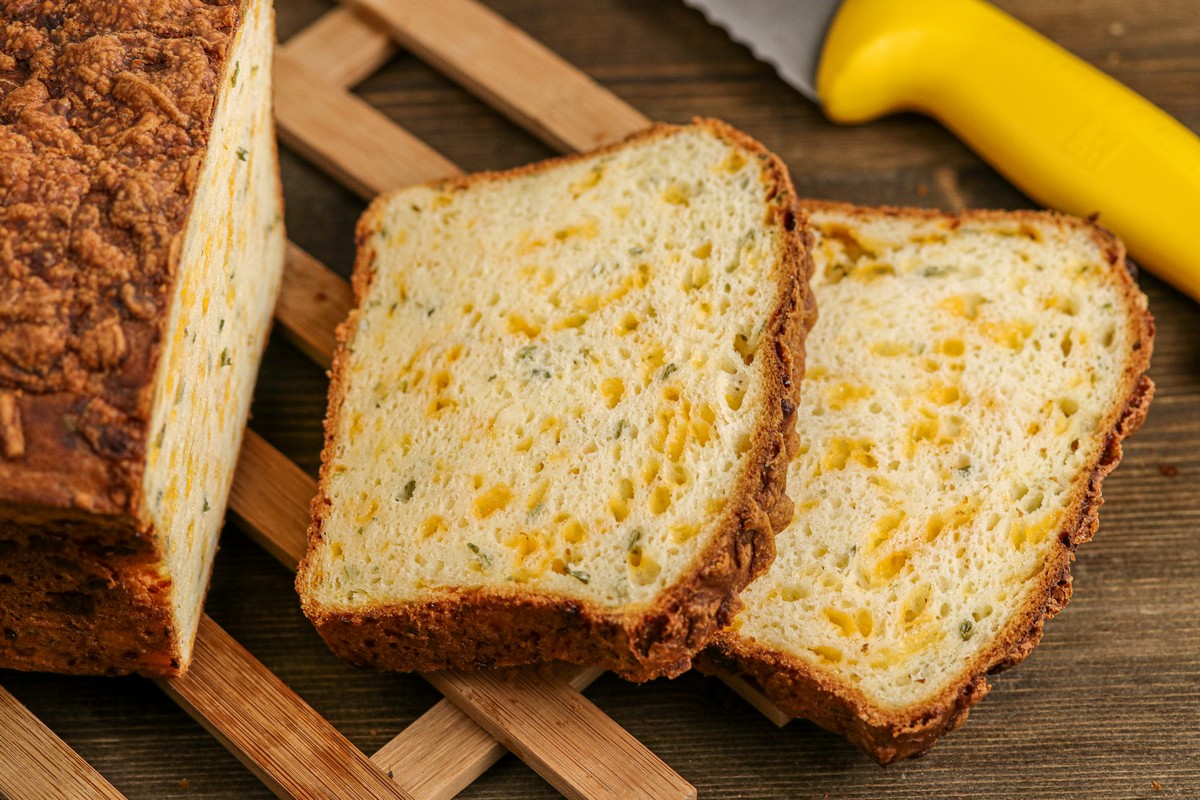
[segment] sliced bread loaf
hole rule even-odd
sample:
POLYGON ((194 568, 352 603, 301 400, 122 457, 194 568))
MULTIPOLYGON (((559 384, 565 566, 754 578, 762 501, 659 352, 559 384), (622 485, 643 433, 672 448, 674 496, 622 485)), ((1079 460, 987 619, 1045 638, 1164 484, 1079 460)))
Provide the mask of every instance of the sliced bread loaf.
POLYGON ((0 19, 0 431, 0 667, 77 673, 177 675, 190 658, 259 362, 282 275, 284 234, 270 96, 274 30, 271 0, 131 0, 78 3, 5 3, 0 19))
POLYGON ((816 270, 813 285, 822 314, 808 341, 809 366, 799 414, 800 450, 788 478, 797 518, 777 539, 778 557, 766 574, 743 593, 746 609, 714 641, 700 667, 733 669, 750 677, 781 709, 846 735, 882 763, 921 752, 964 719, 969 707, 987 692, 986 673, 1021 662, 1041 637, 1043 621, 1061 610, 1072 592, 1068 569, 1075 547, 1096 531, 1101 481, 1121 458, 1121 440, 1141 423, 1153 392, 1147 370, 1154 332, 1145 299, 1129 276, 1120 242, 1090 223, 1053 214, 972 212, 957 216, 921 211, 811 205, 816 270))
POLYGON ((791 518, 784 488, 805 333, 808 259, 791 183, 782 164, 749 138, 713 120, 683 127, 661 125, 598 153, 399 191, 375 201, 359 225, 360 252, 353 280, 359 306, 340 330, 311 543, 296 582, 306 611, 334 652, 357 664, 402 671, 519 664, 556 659, 607 666, 635 680, 679 672, 732 613, 737 592, 772 559, 774 530, 791 518))

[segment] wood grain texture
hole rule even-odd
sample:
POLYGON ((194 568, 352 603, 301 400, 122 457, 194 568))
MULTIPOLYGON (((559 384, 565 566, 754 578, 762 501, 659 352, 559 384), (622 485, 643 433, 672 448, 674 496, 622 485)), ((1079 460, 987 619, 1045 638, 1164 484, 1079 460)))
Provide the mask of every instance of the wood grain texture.
POLYGON ((280 49, 295 63, 302 64, 310 74, 332 86, 351 87, 368 77, 385 64, 397 51, 397 47, 378 19, 365 9, 343 6, 328 11, 307 27, 290 37, 280 49))
POLYGON ((505 755, 509 750, 449 700, 443 699, 376 752, 371 759, 390 774, 421 776, 414 782, 406 782, 407 787, 416 800, 447 800, 456 796, 505 755))
POLYGON ((336 344, 335 328, 346 319, 354 304, 353 293, 349 283, 289 240, 287 245, 284 278, 274 314, 288 339, 321 367, 329 368, 336 344))
POLYGON ((316 481, 252 430, 247 430, 242 444, 231 490, 229 510, 235 520, 261 547, 294 572, 305 553, 307 545, 306 532, 311 521, 310 503, 316 492, 316 481))
POLYGON ((338 87, 327 84, 284 49, 275 57, 275 96, 276 118, 280 139, 331 174, 341 183, 366 200, 384 191, 457 173, 457 168, 435 151, 393 124, 383 115, 361 100, 338 87))
MULTIPOLYGON (((1075 563, 1075 597, 1026 664, 992 679, 994 690, 960 730, 946 737, 925 758, 880 769, 842 741, 798 720, 779 730, 718 681, 695 675, 635 686, 604 675, 587 696, 698 788, 701 797, 926 800, 931 798, 1150 799, 1200 796, 1200 536, 1200 307, 1149 276, 1142 277, 1159 330, 1152 374, 1160 389, 1144 429, 1129 441, 1123 463, 1106 483, 1100 530, 1075 563)), ((489 6, 651 118, 682 123, 697 113, 721 117, 754 135, 786 159, 801 194, 864 203, 1022 208, 1029 202, 934 122, 908 114, 853 128, 834 126, 764 66, 676 0, 606 0, 566 4, 545 0, 489 0, 489 6)), ((266 800, 272 794, 145 680, 97 679, 3 672, 0 681, 132 800, 266 800)), ((207 606, 209 613, 362 750, 373 753, 435 704, 438 694, 419 677, 356 671, 331 657, 299 610, 288 571, 233 529, 224 537, 207 606)), ((1200 130, 1200 20, 1194 0, 1134 4, 1121 0, 1003 0, 998 4, 1155 101, 1193 130, 1200 130)), ((356 94, 467 170, 505 168, 555 152, 410 54, 401 54, 359 85, 356 94)), ((322 371, 277 333, 269 348, 256 390, 256 431, 311 475, 318 461, 326 385, 322 371)), ((345 276, 353 255, 353 225, 364 204, 286 147, 282 154, 289 234, 307 251, 345 276)), ((477 800, 557 797, 557 791, 509 755, 461 794, 477 800)), ((328 0, 288 0, 277 8, 282 39, 329 10, 328 0)))
POLYGON ((666 800, 696 797, 696 790, 633 737, 582 697, 565 703, 567 682, 548 672, 539 675, 528 669, 498 669, 470 673, 454 670, 426 674, 426 678, 479 724, 541 774, 567 798, 603 800, 666 800), (596 751, 596 742, 605 742, 606 751, 596 751), (502 696, 506 702, 495 702, 502 696))
MULTIPOLYGON (((419 780, 405 784, 416 800, 448 800, 465 789, 508 752, 507 748, 465 714, 451 700, 443 699, 375 753, 372 758, 380 767, 397 775, 422 776, 419 780)), ((582 691, 603 674, 604 670, 566 665, 558 665, 557 673, 576 691, 582 691)))
POLYGON ((648 125, 650 120, 533 38, 485 6, 471 0, 439 0, 436 4, 419 0, 353 0, 381 19, 398 42, 450 77, 560 151, 586 151, 624 138, 648 125))
POLYGON ((5 689, 0 688, 0 770, 0 796, 12 800, 73 800, 77 798, 94 798, 98 800, 124 800, 124 796, 90 765, 5 689))
POLYGON ((348 800, 411 800, 410 796, 299 697, 206 615, 201 621, 190 668, 184 676, 157 683, 280 798, 341 798, 348 800))

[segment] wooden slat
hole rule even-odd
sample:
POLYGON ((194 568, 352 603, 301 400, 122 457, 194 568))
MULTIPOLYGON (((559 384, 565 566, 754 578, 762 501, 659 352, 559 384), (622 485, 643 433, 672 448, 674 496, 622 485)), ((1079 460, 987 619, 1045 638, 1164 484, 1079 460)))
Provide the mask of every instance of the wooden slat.
POLYGON ((344 90, 326 83, 283 49, 275 57, 275 114, 280 139, 363 198, 370 199, 382 191, 454 174, 459 170, 434 150, 396 125, 369 104, 344 90))
POLYGON ((81 798, 100 800, 124 800, 124 796, 5 689, 0 688, 0 796, 12 800, 74 800, 81 798))
POLYGON ((385 771, 397 777, 416 800, 448 800, 456 796, 508 752, 507 748, 465 714, 449 700, 442 699, 373 755, 370 759, 385 771))
POLYGON ((649 125, 649 119, 503 18, 473 0, 354 0, 355 4, 377 15, 402 45, 560 151, 585 151, 619 140, 649 125))
POLYGON ((365 9, 342 6, 330 10, 304 29, 290 37, 280 49, 295 62, 305 65, 308 71, 330 86, 352 87, 368 77, 385 64, 397 51, 397 47, 378 19, 365 9))
POLYGON ((411 796, 340 734, 327 722, 206 615, 201 622, 191 665, 184 677, 158 682, 165 691, 281 798, 341 798, 345 800, 411 800, 411 796))
POLYGON ((695 790, 633 737, 582 696, 569 700, 570 687, 561 679, 525 670, 491 670, 478 672, 444 671, 425 675, 430 682, 567 797, 611 800, 695 798, 695 790))
MULTIPOLYGON (((371 759, 382 768, 396 775, 417 776, 417 780, 405 784, 416 800, 449 800, 468 786, 509 750, 448 700, 444 698, 373 755, 371 759)), ((560 674, 576 691, 582 691, 605 672, 601 669, 558 664, 560 674)))
POLYGON ((246 429, 230 493, 229 510, 235 521, 258 544, 291 570, 295 570, 307 550, 306 532, 310 521, 310 503, 316 492, 316 481, 252 430, 246 429))
POLYGON ((348 283, 298 246, 289 241, 286 250, 284 279, 274 315, 282 322, 284 332, 291 342, 318 364, 326 368, 330 366, 335 345, 334 333, 336 328, 348 315, 353 306, 353 293, 348 283))

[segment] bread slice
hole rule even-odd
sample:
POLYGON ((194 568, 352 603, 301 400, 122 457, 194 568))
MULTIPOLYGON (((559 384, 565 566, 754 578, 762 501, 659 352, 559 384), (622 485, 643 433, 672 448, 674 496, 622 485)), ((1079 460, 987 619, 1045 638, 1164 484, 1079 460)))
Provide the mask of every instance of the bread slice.
POLYGON ((808 261, 790 179, 781 163, 751 139, 714 120, 683 127, 660 125, 597 153, 394 192, 374 202, 361 220, 354 282, 358 307, 340 330, 309 551, 296 580, 305 610, 335 653, 357 664, 402 671, 519 664, 556 659, 607 666, 634 680, 678 673, 731 614, 738 590, 771 561, 773 532, 791 517, 784 490, 805 331, 808 261))
POLYGON ((933 212, 817 204, 810 207, 820 320, 808 340, 809 365, 798 422, 802 445, 788 477, 797 517, 777 539, 778 557, 767 573, 742 593, 747 608, 715 640, 700 666, 744 672, 783 710, 845 735, 882 763, 920 753, 965 718, 969 707, 987 693, 986 673, 1019 663, 1039 641, 1044 621, 1062 609, 1072 593, 1068 569, 1075 547, 1096 531, 1101 482, 1121 458, 1121 440, 1140 425, 1153 392, 1147 376, 1154 324, 1127 269, 1121 243, 1091 223, 1049 213, 968 212, 957 217, 933 212))
POLYGON ((281 278, 284 236, 271 104, 273 21, 270 0, 10 4, 0 20, 0 69, 6 77, 0 117, 0 550, 0 667, 82 673, 179 674, 189 660, 258 364, 281 278))

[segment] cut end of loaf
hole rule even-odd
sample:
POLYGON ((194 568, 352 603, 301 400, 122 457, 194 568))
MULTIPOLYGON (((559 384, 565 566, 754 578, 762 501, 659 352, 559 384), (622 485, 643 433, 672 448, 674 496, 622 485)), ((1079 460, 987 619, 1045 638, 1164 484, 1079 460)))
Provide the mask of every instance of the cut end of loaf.
POLYGON ((816 271, 813 284, 823 315, 808 341, 809 372, 799 414, 801 452, 792 465, 788 486, 797 504, 796 520, 777 538, 778 557, 771 569, 742 594, 748 608, 713 643, 704 665, 744 672, 782 709, 844 734, 882 763, 920 753, 958 724, 987 690, 986 673, 1020 662, 1040 639, 1043 621, 1058 612, 1070 597, 1069 565, 1075 547, 1096 531, 1101 482, 1121 458, 1120 441, 1141 423, 1152 395, 1148 366, 1154 331, 1145 300, 1129 277, 1120 243, 1092 224, 1054 214, 974 212, 961 215, 816 204, 811 209, 816 271))
POLYGON ((677 672, 732 613, 737 591, 770 561, 772 534, 791 514, 783 491, 809 306, 803 222, 785 168, 759 145, 719 122, 701 121, 690 127, 658 126, 598 153, 397 192, 376 202, 360 224, 360 256, 354 279, 359 307, 341 330, 311 545, 297 582, 307 612, 336 652, 359 664, 403 670, 517 664, 554 659, 601 664, 637 680, 677 672))

